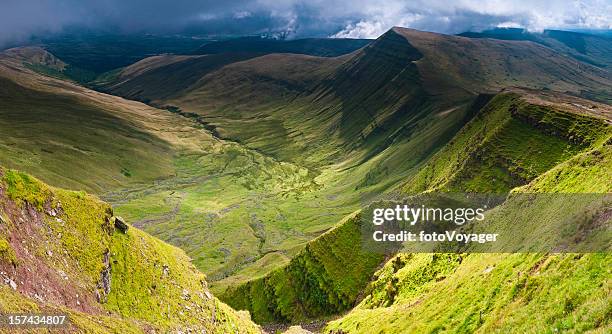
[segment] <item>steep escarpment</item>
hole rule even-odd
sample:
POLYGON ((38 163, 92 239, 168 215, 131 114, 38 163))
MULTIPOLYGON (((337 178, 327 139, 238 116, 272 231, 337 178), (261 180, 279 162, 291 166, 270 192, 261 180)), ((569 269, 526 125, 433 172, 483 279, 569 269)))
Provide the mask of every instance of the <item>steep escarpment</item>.
POLYGON ((252 311, 253 319, 259 323, 284 322, 296 322, 333 315, 350 309, 358 299, 362 289, 375 269, 384 258, 382 254, 370 253, 360 248, 362 218, 358 215, 353 215, 347 218, 336 227, 312 241, 283 268, 275 271, 266 276, 236 287, 230 287, 223 293, 221 298, 234 308, 252 311))
MULTIPOLYGON (((580 254, 548 254, 536 253, 490 254, 467 253, 463 254, 399 254, 374 275, 362 302, 347 315, 329 324, 325 331, 331 333, 372 333, 381 330, 392 333, 441 331, 446 332, 474 332, 479 333, 529 331, 605 332, 609 324, 606 308, 610 301, 607 265, 610 260, 608 239, 601 246, 602 253, 580 254)), ((568 242, 574 242, 590 238, 596 240, 610 238, 605 229, 610 224, 609 207, 609 195, 611 178, 610 113, 609 107, 588 104, 592 109, 584 108, 583 101, 561 96, 536 96, 527 94, 522 101, 539 102, 522 110, 544 132, 563 138, 571 138, 575 146, 585 144, 578 153, 543 172, 525 185, 513 190, 513 194, 499 207, 492 211, 485 225, 490 229, 506 226, 507 230, 499 229, 511 247, 526 243, 516 239, 525 228, 529 235, 549 238, 569 232, 568 242), (603 206, 593 209, 596 203, 588 199, 594 192, 602 195, 603 206), (569 220, 563 216, 569 208, 582 212, 569 220), (531 194, 528 201, 520 200, 520 194, 531 194), (532 226, 521 226, 535 220, 532 226)), ((463 170, 453 166, 455 160, 448 153, 480 122, 477 118, 431 161, 442 169, 445 162, 449 170, 463 170)), ((469 155, 471 144, 464 143, 462 151, 465 158, 469 155)), ((492 187, 481 191, 495 191, 495 183, 489 183, 492 187)), ((541 161, 539 157, 532 157, 531 161, 541 161)))
MULTIPOLYGON (((403 309, 433 298, 430 294, 432 287, 445 284, 443 289, 459 289, 467 296, 470 284, 454 285, 453 280, 482 280, 483 294, 493 294, 502 280, 517 276, 516 285, 524 284, 521 275, 542 259, 542 255, 454 254, 401 254, 387 262, 383 255, 363 250, 360 214, 356 214, 325 235, 313 241, 283 269, 226 291, 220 297, 234 307, 251 311, 258 322, 286 321, 293 322, 324 317, 351 308, 351 303, 360 303, 347 317, 332 323, 329 328, 368 333, 375 318, 384 314, 388 322, 399 321, 398 330, 394 331, 394 324, 385 329, 392 332, 425 330, 428 319, 411 328, 409 323, 401 321, 403 309), (508 270, 498 277, 486 275, 495 266, 508 270), (333 276, 328 262, 345 265, 343 269, 333 276), (337 251, 334 245, 346 242, 349 252, 337 251), (303 280, 295 277, 309 277, 312 271, 323 280, 303 280), (345 290, 345 277, 349 277, 353 285, 345 290), (377 274, 372 272, 384 261, 386 265, 377 274), (321 312, 319 306, 324 304, 330 312, 321 312), (338 291, 345 291, 344 298, 338 298, 338 291), (319 252, 313 257, 313 249, 325 250, 319 252), (522 269, 512 269, 519 263, 522 269), (316 291, 311 296, 305 291, 316 291), (365 294, 355 293, 365 289, 365 294)), ((525 90, 515 90, 494 96, 458 134, 425 164, 415 176, 407 181, 404 190, 409 195, 434 191, 473 192, 506 194, 512 189, 519 192, 610 192, 605 180, 610 180, 609 167, 610 110, 608 106, 572 97, 549 93, 541 94, 525 90)), ((526 202, 510 198, 493 212, 484 225, 504 232, 500 242, 509 245, 527 243, 513 238, 522 235, 516 222, 527 222, 535 216, 543 217, 536 227, 521 227, 537 237, 558 230, 574 233, 581 238, 600 238, 601 226, 600 219, 609 220, 604 206, 595 208, 589 200, 573 201, 567 197, 541 197, 526 202), (574 208, 570 216, 578 215, 576 220, 561 219, 569 207, 574 208)), ((610 260, 605 255, 584 258, 579 264, 585 271, 567 279, 581 281, 593 273, 601 283, 605 273, 597 266, 610 260)), ((554 281, 571 273, 567 267, 580 258, 561 255, 553 258, 558 267, 552 267, 541 289, 551 289, 554 281)), ((461 310, 463 324, 450 321, 447 330, 474 330, 486 322, 483 314, 492 310, 479 310, 480 320, 472 319, 474 310, 461 310)), ((437 314, 444 306, 450 290, 438 291, 437 301, 424 303, 423 314, 437 314)), ((600 283, 594 283, 579 297, 588 300, 600 298, 602 292, 600 283)), ((493 304, 506 305, 510 302, 502 296, 482 296, 469 299, 472 304, 479 298, 489 298, 493 304)), ((548 307, 553 303, 545 300, 543 291, 537 302, 548 307)), ((601 314, 601 309, 588 316, 596 320, 601 314)), ((496 315, 489 320, 500 322, 503 315, 496 315)), ((572 286, 565 286, 568 292, 577 293, 572 286)), ((492 323, 482 328, 499 328, 492 323)), ((498 327, 512 326, 509 321, 498 327)), ((585 304, 578 309, 584 310, 590 306, 585 304)))
POLYGON ((518 28, 494 28, 496 29, 487 30, 480 32, 467 32, 459 35, 472 38, 491 38, 507 40, 523 40, 530 41, 544 45, 557 51, 564 54, 568 54, 578 60, 603 68, 609 68, 612 64, 612 45, 610 36, 600 36, 588 33, 556 30, 545 30, 541 32, 530 32, 524 29, 518 28))
POLYGON ((610 85, 612 78, 610 72, 564 55, 542 45, 527 41, 508 41, 489 39, 475 39, 424 32, 403 28, 392 29, 404 37, 425 56, 417 65, 424 77, 427 90, 435 94, 443 94, 448 98, 470 92, 496 92, 504 88, 516 86, 520 87, 551 90, 610 102, 610 85))
POLYGON ((533 221, 535 217, 557 217, 551 220, 537 219, 537 225, 525 227, 531 234, 541 236, 557 235, 564 231, 579 231, 571 241, 587 238, 605 239, 600 252, 583 254, 545 253, 484 254, 480 253, 450 254, 399 254, 375 274, 361 303, 347 315, 327 325, 326 333, 374 333, 382 330, 389 333, 420 332, 434 331, 484 333, 565 331, 570 332, 604 332, 611 325, 607 310, 611 300, 609 286, 610 240, 605 231, 610 225, 609 202, 598 211, 589 210, 590 201, 579 203, 566 196, 572 192, 577 200, 581 193, 593 193, 610 194, 611 149, 608 134, 606 142, 598 144, 549 170, 526 185, 514 190, 514 194, 529 193, 531 201, 517 201, 510 197, 490 218, 487 226, 515 226, 503 233, 511 238, 523 223, 533 221), (570 225, 563 225, 556 215, 569 207, 587 210, 570 225), (566 193, 555 196, 550 195, 559 192, 566 193))
POLYGON ((0 169, 0 244, 2 248, 0 260, 0 273, 3 283, 0 289, 0 308, 4 312, 44 312, 67 313, 71 324, 64 330, 102 333, 127 332, 204 330, 217 333, 240 332, 259 332, 258 328, 250 322, 248 314, 237 313, 216 299, 208 290, 205 276, 197 271, 183 251, 168 245, 124 223, 120 217, 115 217, 109 205, 88 194, 49 187, 31 176, 12 170, 0 169))
POLYGON ((610 116, 610 106, 585 100, 549 93, 536 94, 532 91, 516 90, 500 94, 490 101, 475 118, 469 123, 412 178, 408 181, 404 191, 415 193, 426 191, 460 191, 483 192, 490 191, 504 193, 517 186, 527 183, 551 168, 578 153, 600 142, 609 134, 610 128, 607 120, 610 116))

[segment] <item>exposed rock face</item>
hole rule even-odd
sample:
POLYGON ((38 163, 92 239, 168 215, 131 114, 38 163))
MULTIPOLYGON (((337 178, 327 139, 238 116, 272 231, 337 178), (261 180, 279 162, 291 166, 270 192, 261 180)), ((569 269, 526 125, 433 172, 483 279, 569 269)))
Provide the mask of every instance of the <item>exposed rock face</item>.
POLYGON ((129 227, 123 218, 118 216, 115 216, 114 219, 114 226, 118 229, 123 233, 127 233, 129 227))
POLYGON ((113 211, 111 207, 108 207, 105 211, 104 221, 102 225, 102 229, 109 235, 113 234, 115 229, 114 226, 112 219, 113 221, 113 211))
POLYGON ((107 297, 111 290, 111 272, 110 255, 110 251, 108 250, 104 253, 103 258, 104 268, 101 273, 100 281, 98 284, 98 289, 96 292, 96 296, 99 302, 103 303, 107 301, 107 297), (100 292, 101 289, 101 294, 100 292))

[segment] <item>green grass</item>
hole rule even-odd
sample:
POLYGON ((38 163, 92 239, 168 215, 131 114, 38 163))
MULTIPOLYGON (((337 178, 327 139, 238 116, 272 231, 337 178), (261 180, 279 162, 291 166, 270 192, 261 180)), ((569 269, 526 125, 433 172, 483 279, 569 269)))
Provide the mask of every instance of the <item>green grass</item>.
POLYGON ((374 270, 383 259, 382 255, 360 251, 361 234, 359 226, 361 222, 360 215, 348 218, 333 229, 312 241, 283 268, 277 269, 265 277, 252 280, 236 288, 231 287, 220 297, 235 309, 245 309, 250 311, 255 321, 259 323, 278 322, 295 322, 332 315, 347 310, 354 304, 361 290, 374 270))
MULTIPOLYGON (((346 316, 329 324, 326 331, 340 330, 352 333, 395 333, 418 332, 457 333, 492 333, 525 332, 550 333, 560 332, 581 333, 585 332, 604 333, 610 321, 608 316, 610 297, 605 291, 610 288, 608 283, 610 255, 604 254, 581 255, 575 254, 553 255, 531 254, 477 254, 465 255, 459 267, 447 269, 440 274, 431 276, 431 260, 445 255, 420 254, 406 260, 406 264, 386 280, 397 287, 395 300, 387 307, 372 307, 372 302, 380 292, 374 292, 367 296, 361 304, 346 316)), ((392 260, 378 273, 382 277, 396 259, 392 260)), ((384 286, 385 280, 375 282, 375 286, 384 286)), ((398 256, 405 259, 406 255, 398 256)))
POLYGON ((406 182, 405 191, 411 193, 417 193, 421 191, 459 191, 504 193, 517 186, 525 184, 560 163, 594 145, 600 144, 606 137, 610 130, 603 120, 553 110, 547 107, 535 106, 521 101, 517 94, 500 94, 493 99, 478 116, 469 123, 411 179, 406 182))
POLYGON ((40 182, 27 174, 20 173, 14 170, 8 170, 4 172, 3 179, 6 186, 6 192, 9 198, 17 202, 22 207, 26 202, 36 207, 37 209, 42 210, 44 204, 47 200, 50 194, 50 190, 40 182))
POLYGON ((22 169, 58 186, 98 192, 132 182, 137 183, 164 177, 173 174, 172 151, 170 144, 138 128, 134 123, 118 117, 111 111, 92 100, 84 100, 73 96, 36 91, 18 85, 1 77, 2 87, 0 91, 0 131, 3 135, 0 139, 0 165, 22 169))
MULTIPOLYGON (((530 253, 498 254, 399 254, 375 274, 361 303, 345 316, 328 324, 325 332, 376 333, 432 332, 441 333, 496 333, 521 332, 554 333, 558 332, 579 333, 589 332, 604 333, 610 325, 609 306, 612 301, 609 293, 610 255, 604 252, 585 254, 552 254, 530 253)), ((604 145, 576 156, 545 173, 524 187, 518 188, 514 192, 540 192, 544 193, 565 192, 610 192, 610 175, 599 174, 610 167, 610 146, 604 145), (587 164, 579 164, 594 153, 600 158, 587 164)), ((517 201, 510 199, 488 217, 487 226, 515 224, 535 216, 552 219, 530 228, 529 236, 554 235, 572 226, 559 226, 559 215, 564 215, 568 199, 555 204, 554 197, 542 197, 517 208, 517 201)), ((572 206, 587 207, 592 204, 574 202, 572 206)))
MULTIPOLYGON (((499 94, 481 111, 488 98, 486 93, 508 84, 573 91, 580 85, 588 91, 606 81, 587 68, 579 76, 563 59, 555 58, 558 66, 528 61, 548 52, 525 45, 506 45, 519 55, 504 62, 504 45, 459 43, 455 38, 445 37, 431 49, 427 36, 393 30, 371 46, 350 56, 328 59, 301 56, 269 55, 227 65, 223 58, 191 58, 160 67, 115 88, 116 93, 164 106, 168 111, 146 109, 137 117, 126 117, 135 105, 112 111, 96 102, 26 89, 3 78, 0 103, 7 115, 0 115, 0 130, 8 134, 0 140, 0 162, 27 170, 56 185, 92 190, 113 204, 116 212, 147 232, 185 250, 198 268, 207 274, 213 290, 234 307, 250 310, 257 322, 299 321, 332 316, 350 310, 362 297, 361 293, 384 258, 359 251, 357 218, 329 230, 376 195, 402 186, 409 192, 452 190, 506 193, 516 186, 562 190, 607 190, 609 153, 603 145, 609 126, 602 121, 544 107, 534 107, 514 94, 499 94), (557 175, 566 176, 564 183, 558 182, 557 175), (67 114, 61 121, 52 116, 67 114), (516 76, 508 73, 516 65, 516 76)), ((182 273, 188 270, 186 257, 136 231, 99 240, 88 240, 87 235, 61 230, 66 236, 63 244, 85 263, 83 272, 94 278, 101 266, 87 250, 76 249, 82 239, 116 249, 117 274, 126 284, 116 289, 126 296, 109 295, 108 310, 166 328, 172 324, 154 314, 166 302, 173 317, 186 321, 175 298, 178 290, 156 290, 142 281, 160 282, 159 263, 177 261, 182 273), (152 265, 130 275, 129 267, 142 265, 141 260, 152 265)), ((477 267, 480 262, 457 265, 459 258, 418 256, 401 263, 412 269, 381 272, 371 287, 371 313, 375 324, 382 305, 389 306, 389 321, 397 315, 395 307, 407 307, 407 301, 426 294, 432 286, 470 266, 477 267)), ((450 322, 454 329, 467 332, 475 329, 471 310, 450 322)), ((363 319, 351 313, 337 327, 365 329, 363 319)), ((426 316, 445 303, 442 297, 427 305, 426 316)), ((103 78, 106 84, 121 77, 116 71, 103 78)), ((190 276, 189 290, 200 278, 190 276)), ((531 258, 520 258, 517 263, 529 263, 531 258)), ((83 222, 93 220, 76 213, 83 222)), ((95 226, 83 227, 88 235, 95 226)))
MULTIPOLYGON (((54 208, 60 213, 54 219, 41 212, 42 222, 29 233, 38 233, 37 245, 43 248, 36 253, 43 268, 50 267, 53 271, 60 270, 70 274, 70 280, 65 281, 67 292, 81 286, 92 295, 97 290, 99 294, 105 294, 98 282, 105 267, 104 254, 108 252, 111 269, 111 279, 110 294, 97 306, 106 310, 113 317, 119 316, 125 319, 125 327, 139 333, 147 326, 163 330, 191 327, 221 333, 240 328, 243 332, 256 332, 255 326, 216 299, 207 297, 207 284, 205 276, 197 271, 184 252, 132 227, 125 234, 115 230, 109 223, 113 211, 109 205, 88 194, 48 187, 33 177, 11 170, 3 170, 1 186, 8 196, 0 198, 4 207, 10 207, 10 202, 20 205, 35 205, 34 201, 43 200, 38 210, 54 208), (56 254, 61 258, 45 257, 45 254, 56 254), (185 293, 190 294, 189 298, 184 297, 185 293)), ((2 226, 2 237, 12 235, 17 226, 2 226)), ((2 298, 16 299, 25 302, 29 297, 15 296, 6 292, 2 298)), ((84 322, 79 325, 104 330, 104 325, 84 322)), ((19 266, 29 266, 33 260, 17 258, 19 266)), ((86 321, 77 312, 73 312, 76 321, 86 321)), ((10 247, 24 247, 13 243, 10 247)), ((36 227, 37 222, 28 222, 36 227)))
MULTIPOLYGON (((520 332, 554 333, 558 332, 579 333, 589 332, 604 333, 610 325, 609 263, 612 259, 607 252, 582 254, 553 254, 531 253, 496 254, 399 254, 375 274, 360 304, 341 318, 328 323, 325 333, 380 333, 430 332, 435 333, 497 333, 520 332)), ((609 125, 603 126, 595 119, 588 120, 596 123, 586 127, 574 126, 586 120, 578 116, 572 119, 569 114, 561 113, 557 116, 572 121, 570 127, 557 126, 557 129, 594 130, 581 138, 593 138, 587 147, 580 143, 578 153, 537 176, 524 186, 513 189, 513 193, 544 193, 526 202, 518 196, 512 196, 488 215, 484 228, 498 230, 512 225, 501 242, 509 242, 509 246, 530 243, 517 238, 528 236, 537 239, 531 243, 544 242, 543 237, 555 237, 569 231, 582 228, 579 223, 593 218, 590 208, 597 205, 586 198, 582 202, 576 199, 569 208, 567 198, 555 197, 550 193, 607 193, 611 192, 609 125), (540 218, 535 226, 526 226, 528 233, 517 233, 518 223, 533 220, 534 216, 540 218), (570 210, 579 221, 566 221, 570 210)), ((429 181, 443 178, 457 160, 449 157, 459 156, 457 144, 475 139, 487 143, 487 137, 477 135, 487 122, 477 118, 431 160, 418 179, 422 188, 425 175, 429 181)), ((604 240, 601 250, 610 246, 604 231, 584 234, 594 242, 604 240)), ((541 161, 552 161, 546 153, 534 156, 526 162, 541 161)), ((556 131, 557 136, 563 138, 566 132, 556 131)), ((491 189, 496 190, 496 183, 490 183, 491 189)), ((497 149, 502 154, 509 154, 502 149, 497 149)))
POLYGON ((18 265, 18 261, 14 251, 12 247, 6 239, 2 238, 0 238, 0 260, 6 261, 7 262, 14 266, 18 265))

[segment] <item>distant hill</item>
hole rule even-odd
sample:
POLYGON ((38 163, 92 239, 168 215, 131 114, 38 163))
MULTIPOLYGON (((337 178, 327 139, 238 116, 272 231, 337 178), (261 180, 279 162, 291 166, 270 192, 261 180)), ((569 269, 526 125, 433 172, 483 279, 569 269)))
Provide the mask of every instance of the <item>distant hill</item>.
POLYGON ((343 152, 353 152, 363 149, 363 154, 374 154, 389 144, 391 134, 407 131, 415 120, 430 116, 433 110, 444 110, 467 105, 479 94, 492 94, 509 85, 564 92, 604 100, 611 98, 611 74, 607 71, 559 54, 549 48, 533 43, 450 36, 400 28, 395 28, 360 50, 340 57, 330 58, 290 54, 273 54, 232 62, 230 56, 210 55, 180 59, 164 64, 151 60, 129 66, 103 87, 108 92, 160 106, 174 106, 184 111, 198 114, 208 119, 222 137, 235 140, 279 158, 316 164, 342 158, 343 152), (317 149, 312 155, 297 154, 313 147, 317 149))
MULTIPOLYGON (((40 48, 18 48, 0 54, 0 164, 27 171, 54 185, 90 190, 112 203, 114 212, 145 231, 185 251, 205 274, 211 291, 236 309, 246 309, 259 324, 333 320, 326 325, 324 333, 419 332, 530 332, 602 332, 609 325, 608 254, 388 254, 370 253, 361 248, 362 209, 383 194, 422 195, 431 193, 470 192, 497 193, 504 202, 486 223, 512 227, 541 213, 543 220, 528 229, 557 238, 559 230, 575 239, 594 238, 606 243, 605 229, 610 220, 609 207, 577 207, 572 225, 558 218, 567 202, 537 199, 519 202, 511 198, 514 193, 610 193, 612 80, 609 69, 578 60, 568 52, 533 41, 452 36, 396 27, 356 51, 334 57, 289 53, 235 52, 155 55, 96 77, 97 92, 66 80, 69 63, 40 48)), ((26 186, 24 199, 37 204, 37 188, 26 186)), ((503 241, 515 242, 510 228, 503 241)))
POLYGON ((206 43, 194 52, 198 54, 237 53, 255 53, 259 54, 280 53, 289 53, 310 55, 315 56, 334 57, 350 53, 370 43, 373 40, 365 39, 347 39, 325 38, 311 38, 291 40, 281 40, 266 38, 255 36, 251 36, 206 43))
POLYGON ((87 71, 93 77, 99 74, 121 67, 126 66, 147 57, 164 53, 183 54, 191 53, 203 44, 206 40, 182 36, 164 36, 137 34, 130 35, 120 34, 111 34, 88 32, 71 32, 35 41, 47 50, 70 65, 83 71, 87 71))
POLYGON ((473 38, 490 38, 506 40, 518 40, 531 41, 554 49, 562 54, 566 54, 579 60, 599 67, 610 68, 612 65, 612 36, 603 33, 597 34, 556 30, 545 30, 541 33, 531 32, 523 29, 515 28, 495 28, 497 29, 486 30, 482 32, 466 32, 458 35, 473 38))
POLYGON ((106 72, 130 65, 147 57, 165 54, 188 55, 231 53, 248 54, 252 56, 274 53, 291 53, 333 57, 352 52, 368 44, 372 40, 362 39, 346 39, 314 38, 291 40, 279 40, 256 37, 229 37, 219 40, 204 38, 175 35, 163 36, 144 34, 117 34, 109 33, 69 31, 65 33, 46 38, 34 39, 31 43, 42 47, 67 63, 66 76, 71 79, 81 83, 88 83, 94 80, 100 75, 106 72))

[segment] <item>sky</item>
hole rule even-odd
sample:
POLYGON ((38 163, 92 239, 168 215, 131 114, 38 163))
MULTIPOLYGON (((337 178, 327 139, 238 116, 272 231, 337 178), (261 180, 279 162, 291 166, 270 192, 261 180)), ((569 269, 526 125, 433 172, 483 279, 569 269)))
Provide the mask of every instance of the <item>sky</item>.
POLYGON ((612 29, 612 0, 383 0, 41 0, 0 0, 0 44, 26 40, 32 35, 42 35, 61 32, 68 27, 82 27, 132 33, 138 32, 155 33, 228 34, 241 34, 245 35, 282 33, 289 37, 329 37, 376 38, 394 25, 444 33, 458 33, 466 31, 478 31, 493 27, 521 27, 533 31, 540 31, 547 28, 568 29, 612 29))

